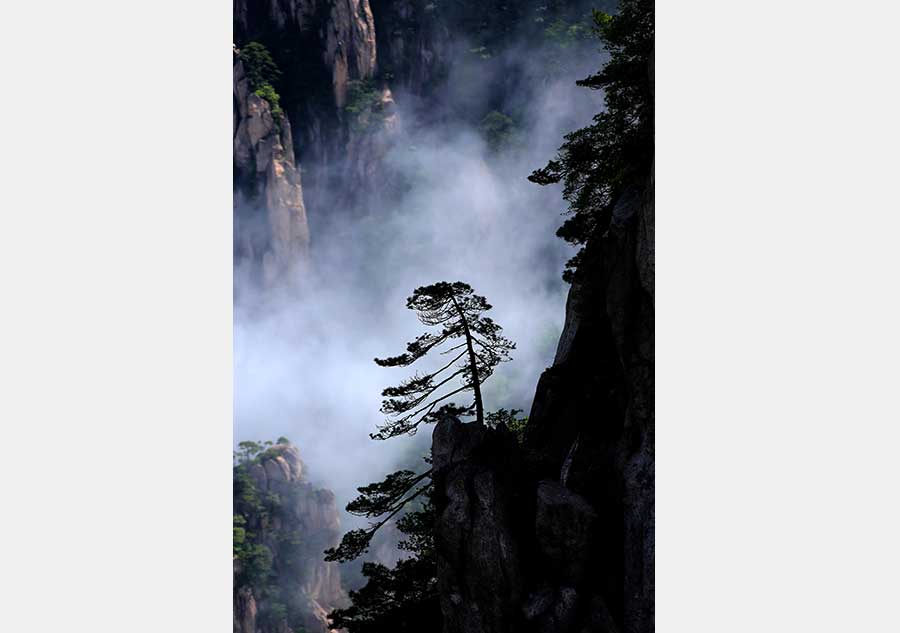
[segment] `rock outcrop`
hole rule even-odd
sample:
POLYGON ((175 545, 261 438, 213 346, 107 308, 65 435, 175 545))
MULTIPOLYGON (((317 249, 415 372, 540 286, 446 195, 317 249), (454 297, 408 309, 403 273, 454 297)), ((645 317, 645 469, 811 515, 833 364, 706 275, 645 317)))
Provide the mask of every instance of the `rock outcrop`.
POLYGON ((339 108, 343 108, 346 103, 348 83, 350 79, 366 79, 375 75, 377 56, 374 18, 368 0, 336 0, 331 6, 328 20, 324 27, 324 46, 323 55, 325 63, 331 70, 335 104, 339 108))
POLYGON ((235 481, 235 511, 242 517, 249 541, 245 549, 250 555, 235 554, 234 633, 294 633, 301 628, 307 633, 327 633, 327 614, 335 608, 345 606, 347 598, 341 583, 340 570, 338 564, 324 562, 322 551, 337 544, 340 537, 340 523, 334 495, 328 490, 315 488, 304 479, 304 467, 296 447, 289 444, 276 444, 256 460, 237 467, 235 481), (261 559, 271 556, 271 572, 262 579, 248 573, 248 568, 260 564, 255 548, 265 548, 261 559))
POLYGON ((423 96, 439 81, 449 62, 451 41, 451 34, 446 22, 440 19, 433 3, 416 0, 372 0, 375 24, 378 33, 377 46, 380 72, 391 79, 392 86, 412 95, 423 96))
POLYGON ((480 425, 460 423, 456 418, 446 418, 437 424, 433 436, 433 479, 437 493, 433 498, 437 514, 435 534, 438 568, 438 583, 446 631, 497 633, 516 630, 521 620, 518 606, 521 602, 522 588, 515 502, 515 441, 512 435, 491 431, 480 425), (506 468, 497 468, 498 460, 506 468))
MULTIPOLYGON (((281 95, 281 105, 290 121, 276 143, 287 152, 288 144, 304 171, 302 199, 293 194, 299 191, 299 171, 294 175, 284 164, 279 182, 298 186, 273 188, 272 195, 285 206, 302 200, 303 210, 323 222, 334 220, 336 213, 347 215, 368 210, 390 179, 382 158, 389 149, 397 118, 392 91, 384 78, 378 76, 378 46, 371 0, 336 0, 326 3, 309 0, 236 0, 234 6, 234 36, 238 46, 254 40, 267 46, 283 75, 275 87, 281 95)), ((302 239, 297 223, 289 222, 284 212, 257 226, 247 226, 246 220, 235 237, 241 254, 251 251, 255 259, 260 259, 259 250, 272 251, 265 265, 265 278, 282 277, 285 263, 302 239), (273 227, 281 233, 270 248, 265 239, 273 227)), ((244 182, 251 166, 238 169, 236 164, 235 182, 244 182)), ((262 164, 255 167, 263 175, 262 164)), ((236 198, 236 205, 247 202, 236 198)))
POLYGON ((339 109, 345 105, 348 81, 355 79, 366 79, 373 76, 377 67, 377 51, 374 19, 369 0, 336 0, 326 3, 313 0, 234 0, 235 38, 245 42, 257 38, 272 40, 295 40, 304 44, 303 50, 298 50, 291 61, 308 66, 315 66, 313 57, 318 57, 321 68, 305 68, 306 72, 316 76, 323 69, 330 75, 334 103, 339 109))
POLYGON ((265 286, 292 279, 306 264, 310 239, 299 169, 296 164, 290 122, 284 114, 273 114, 271 103, 251 91, 243 66, 236 50, 233 69, 233 114, 234 212, 235 256, 237 266, 251 275, 259 275, 265 286))
POLYGON ((653 234, 654 188, 652 175, 644 187, 628 190, 617 203, 608 230, 590 240, 567 302, 566 319, 553 366, 541 375, 521 448, 504 440, 509 432, 443 420, 434 431, 433 446, 438 521, 436 531, 445 633, 646 633, 654 629, 654 255, 653 234))

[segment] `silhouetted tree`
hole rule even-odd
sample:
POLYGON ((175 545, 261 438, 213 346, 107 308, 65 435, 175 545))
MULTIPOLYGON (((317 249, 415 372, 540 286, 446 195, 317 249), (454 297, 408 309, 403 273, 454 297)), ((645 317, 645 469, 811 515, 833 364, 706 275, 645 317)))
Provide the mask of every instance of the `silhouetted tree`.
POLYGON ((347 512, 354 515, 378 520, 373 522, 366 528, 352 530, 345 534, 339 546, 326 551, 325 560, 345 562, 355 559, 366 551, 375 533, 416 498, 431 492, 431 469, 417 475, 411 470, 401 470, 387 475, 383 481, 358 488, 360 495, 348 504, 346 508, 347 512))
MULTIPOLYGON (((397 386, 384 389, 381 411, 389 417, 371 437, 382 440, 404 434, 414 434, 421 422, 432 423, 446 415, 475 415, 477 423, 485 424, 481 386, 499 364, 510 359, 509 352, 515 348, 514 343, 501 335, 502 328, 483 313, 492 308, 483 296, 476 295, 470 286, 462 282, 439 282, 434 284, 417 288, 407 300, 407 308, 414 310, 422 324, 442 328, 436 333, 425 333, 406 345, 406 352, 397 356, 374 360, 378 365, 386 367, 409 366, 434 350, 442 355, 454 355, 451 360, 433 372, 415 375, 397 386), (470 390, 473 394, 473 404, 464 406, 446 402, 450 397, 470 390)), ((351 561, 366 551, 374 533, 417 498, 431 492, 431 469, 419 474, 406 469, 386 475, 384 480, 359 488, 360 495, 348 504, 347 512, 375 520, 366 528, 353 530, 345 534, 340 545, 326 551, 326 561, 351 561)))
MULTIPOLYGON (((647 178, 653 155, 653 98, 649 69, 654 43, 654 23, 653 0, 620 0, 618 13, 612 15, 594 10, 594 30, 610 54, 610 59, 598 73, 576 83, 591 90, 603 89, 606 109, 594 117, 592 124, 567 135, 555 158, 529 176, 529 180, 542 185, 563 183, 563 198, 569 203, 568 212, 570 216, 556 233, 570 243, 581 245, 608 225, 615 203, 628 188, 640 184, 647 178)), ((584 249, 567 263, 563 278, 571 282, 584 249)))
POLYGON ((431 373, 417 374, 395 387, 387 387, 382 394, 385 398, 381 410, 388 418, 371 437, 375 439, 385 439, 406 433, 412 436, 421 422, 433 422, 443 415, 471 415, 474 408, 477 422, 484 424, 484 411, 481 386, 499 363, 510 359, 509 352, 515 348, 514 343, 501 335, 502 328, 483 313, 492 307, 483 296, 476 295, 470 286, 462 282, 441 282, 418 288, 407 301, 407 307, 415 311, 420 321, 426 325, 442 327, 439 333, 426 333, 407 344, 407 352, 397 356, 375 360, 381 367, 408 366, 448 342, 462 339, 461 343, 442 350, 441 355, 456 354, 449 362, 431 373), (471 389, 475 400, 471 406, 459 407, 451 403, 437 408, 439 403, 471 389), (441 389, 457 380, 462 382, 454 389, 442 394, 441 389))
POLYGON ((393 569, 379 563, 363 562, 362 573, 368 582, 360 590, 350 592, 351 606, 329 613, 332 629, 344 629, 352 633, 418 633, 422 631, 439 631, 443 628, 437 585, 437 567, 433 538, 434 510, 430 498, 430 485, 421 498, 423 502, 418 509, 406 513, 397 520, 397 528, 405 536, 398 545, 401 550, 412 554, 399 560, 393 569))

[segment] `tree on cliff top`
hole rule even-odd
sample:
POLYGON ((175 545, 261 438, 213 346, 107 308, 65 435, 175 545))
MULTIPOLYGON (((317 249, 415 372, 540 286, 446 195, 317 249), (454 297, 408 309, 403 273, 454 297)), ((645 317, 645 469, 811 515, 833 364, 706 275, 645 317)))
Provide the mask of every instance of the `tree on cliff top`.
POLYGON ((267 85, 274 86, 281 77, 281 73, 267 48, 263 45, 254 41, 246 44, 240 49, 239 56, 243 64, 245 74, 249 82, 251 91, 255 91, 267 85))
POLYGON ((442 326, 440 332, 423 334, 408 344, 406 352, 397 356, 374 360, 382 367, 409 366, 445 343, 459 339, 464 341, 439 352, 443 355, 456 354, 449 362, 431 373, 417 374, 395 387, 387 387, 382 394, 384 398, 381 411, 389 417, 371 437, 375 439, 385 439, 403 434, 414 434, 422 422, 433 422, 443 415, 471 415, 474 409, 477 422, 484 424, 484 409, 480 386, 491 375, 498 364, 510 359, 509 352, 515 348, 514 343, 501 335, 502 328, 483 313, 492 307, 483 296, 476 295, 470 286, 462 282, 440 282, 427 286, 417 288, 407 302, 407 308, 415 311, 420 321, 429 326, 442 326), (474 400, 471 406, 459 407, 451 403, 436 408, 438 404, 457 394, 473 390, 474 400), (463 383, 446 393, 441 390, 456 379, 463 383))
MULTIPOLYGON (((414 434, 421 423, 432 423, 446 415, 475 415, 478 424, 486 423, 481 387, 499 363, 509 360, 515 344, 501 335, 502 328, 491 319, 482 315, 492 307, 483 296, 476 295, 470 286, 462 282, 440 282, 415 289, 406 306, 415 311, 422 324, 442 328, 436 333, 426 333, 407 344, 406 352, 397 356, 374 360, 378 365, 386 367, 406 367, 425 357, 431 350, 441 350, 440 355, 453 355, 452 359, 436 370, 411 377, 395 387, 385 388, 381 410, 388 418, 370 438, 383 440, 404 434, 414 434), (473 404, 459 407, 447 399, 470 389, 473 393, 473 404)), ((375 533, 414 500, 429 494, 431 487, 431 470, 418 474, 408 470, 400 470, 386 476, 383 481, 359 488, 360 495, 348 504, 347 511, 352 514, 376 520, 365 529, 356 529, 345 534, 340 545, 325 552, 327 561, 351 561, 366 551, 375 533)))

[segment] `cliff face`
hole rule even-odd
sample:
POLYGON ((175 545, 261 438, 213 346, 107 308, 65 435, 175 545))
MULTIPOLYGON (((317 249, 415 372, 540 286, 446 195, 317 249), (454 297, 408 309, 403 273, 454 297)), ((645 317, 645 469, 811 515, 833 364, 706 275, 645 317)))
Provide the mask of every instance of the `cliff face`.
MULTIPOLYGON (((306 65, 314 65, 313 58, 318 56, 320 65, 330 74, 335 106, 341 108, 345 104, 348 80, 372 77, 376 69, 376 43, 374 17, 368 0, 336 0, 329 2, 310 0, 234 0, 235 37, 247 41, 257 38, 279 41, 294 39, 304 42, 306 51, 297 51, 292 59, 284 60, 304 65, 304 72, 316 75, 315 70, 307 69, 306 65)), ((295 48, 287 47, 291 53, 295 53, 295 48)))
POLYGON ((565 323, 554 363, 540 378, 522 447, 508 441, 509 432, 444 420, 434 430, 433 443, 438 520, 436 537, 446 633, 511 633, 518 630, 546 633, 641 633, 653 630, 654 554, 654 186, 652 176, 643 188, 628 190, 617 203, 609 230, 588 242, 585 258, 568 298, 565 323))
POLYGON ((448 61, 451 36, 448 27, 438 19, 433 3, 416 0, 372 0, 375 24, 378 33, 377 48, 379 68, 383 75, 390 77, 393 86, 411 95, 422 96, 440 79, 448 61))
POLYGON ((305 263, 310 240, 299 170, 295 161, 290 122, 286 116, 274 114, 269 102, 252 92, 241 61, 235 53, 233 72, 233 132, 235 260, 250 275, 259 276, 267 286, 281 279, 287 279, 305 263))
POLYGON ((268 47, 283 76, 275 85, 285 113, 282 126, 272 120, 267 104, 241 86, 241 62, 235 64, 235 258, 252 263, 246 275, 262 277, 268 287, 303 272, 309 243, 306 212, 324 219, 369 205, 388 180, 381 160, 389 147, 396 120, 392 93, 385 80, 376 79, 378 50, 373 11, 368 0, 234 0, 234 36, 237 47, 254 40, 268 47), (300 186, 299 164, 304 172, 304 187, 300 186), (269 160, 272 147, 278 152, 269 160))
POLYGON ((337 543, 340 533, 339 517, 333 494, 327 490, 313 488, 304 478, 303 465, 296 447, 288 444, 277 444, 255 460, 236 466, 235 483, 236 526, 242 536, 236 535, 234 566, 234 633, 294 633, 300 629, 310 633, 327 633, 327 613, 333 609, 344 605, 346 600, 337 563, 325 563, 321 552, 337 543))

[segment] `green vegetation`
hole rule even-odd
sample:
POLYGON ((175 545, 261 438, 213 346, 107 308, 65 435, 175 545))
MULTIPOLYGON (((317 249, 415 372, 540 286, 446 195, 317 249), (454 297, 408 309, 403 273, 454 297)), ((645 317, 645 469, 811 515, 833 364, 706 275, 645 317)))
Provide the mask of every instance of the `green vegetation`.
POLYGON ((269 103, 271 111, 276 127, 280 132, 284 113, 280 105, 280 97, 273 86, 281 78, 281 73, 266 47, 257 42, 250 42, 241 48, 239 55, 244 67, 245 76, 247 77, 251 91, 256 95, 269 103))
MULTIPOLYGON (((653 154, 653 100, 649 76, 649 62, 653 51, 654 31, 652 0, 621 0, 619 14, 612 15, 598 11, 594 12, 594 30, 609 52, 611 58, 599 72, 579 82, 580 86, 604 91, 606 110, 595 116, 591 125, 568 134, 555 159, 529 176, 529 180, 542 185, 563 183, 563 198, 568 202, 569 217, 558 231, 558 236, 573 244, 582 245, 593 235, 600 234, 608 225, 615 202, 630 187, 641 184, 648 176, 653 154)), ((571 282, 585 251, 583 247, 567 264, 563 278, 571 282)))
POLYGON ((349 116, 351 128, 357 131, 364 131, 373 125, 383 122, 386 115, 382 102, 382 93, 377 87, 374 81, 370 79, 364 80, 352 80, 348 82, 347 98, 344 110, 349 116))
POLYGON ((254 94, 267 101, 270 105, 271 112, 276 123, 279 124, 284 113, 280 105, 280 97, 271 84, 266 84, 255 90, 254 94))
POLYGON ((486 425, 491 428, 500 428, 504 427, 508 430, 513 433, 520 445, 524 442, 524 433, 528 421, 528 417, 517 417, 523 411, 519 409, 509 410, 502 408, 494 412, 490 413, 486 416, 486 425))
POLYGON ((277 457, 280 453, 279 445, 283 446, 289 444, 289 440, 285 437, 281 437, 274 443, 271 441, 258 442, 252 441, 243 441, 238 444, 238 451, 233 452, 233 459, 236 464, 247 466, 253 463, 259 463, 266 459, 277 457))
POLYGON ((479 125, 480 132, 491 152, 498 152, 511 146, 520 140, 518 130, 513 119, 499 111, 494 110, 488 113, 481 121, 479 125))
POLYGON ((297 495, 301 494, 301 483, 294 486, 286 485, 282 495, 260 490, 250 472, 266 460, 276 458, 288 442, 287 438, 281 437, 275 442, 242 441, 234 453, 233 480, 233 557, 235 565, 235 587, 250 587, 259 605, 258 620, 264 630, 278 630, 284 621, 295 633, 302 633, 302 624, 308 612, 308 606, 301 598, 296 588, 304 576, 311 546, 299 531, 290 529, 294 521, 291 508, 296 507, 297 495))
POLYGON ((569 49, 586 40, 591 37, 591 29, 581 20, 573 21, 560 17, 556 17, 543 31, 545 41, 562 49, 569 49))
POLYGON ((332 629, 344 629, 352 633, 380 633, 388 630, 394 633, 418 633, 422 631, 441 631, 442 621, 437 584, 437 565, 433 539, 435 514, 429 494, 425 495, 419 508, 404 515, 397 521, 397 529, 406 537, 399 544, 399 549, 411 553, 410 557, 402 558, 393 569, 377 563, 367 562, 363 564, 362 573, 368 583, 359 590, 350 592, 351 606, 345 609, 338 609, 329 614, 332 629))
POLYGON ((267 84, 272 85, 276 84, 281 77, 281 73, 268 50, 265 46, 257 42, 249 42, 240 49, 239 56, 243 64, 245 75, 249 82, 251 91, 255 91, 267 84))
MULTIPOLYGON (((423 374, 418 373, 397 386, 384 389, 381 410, 388 418, 371 437, 381 440, 405 434, 414 434, 421 423, 432 423, 447 415, 475 415, 476 423, 495 425, 514 418, 515 412, 484 413, 480 387, 500 362, 507 361, 514 344, 501 335, 502 328, 482 314, 492 307, 467 284, 441 282, 416 289, 406 303, 424 325, 441 328, 437 333, 426 332, 407 345, 404 354, 374 361, 383 367, 408 367, 433 351, 454 356, 437 370, 423 374), (473 393, 473 404, 461 406, 446 402, 449 398, 465 392, 473 393)), ((432 504, 431 458, 425 457, 429 468, 420 474, 404 469, 389 474, 381 481, 358 488, 360 495, 346 506, 349 513, 374 520, 368 527, 353 530, 345 534, 339 546, 325 551, 325 560, 346 562, 357 558, 366 552, 376 532, 399 514, 396 527, 406 537, 398 546, 413 557, 401 559, 393 569, 374 563, 363 563, 362 573, 369 580, 363 588, 350 594, 352 606, 332 612, 333 628, 341 628, 353 633, 374 633, 378 631, 406 632, 442 629, 442 621, 438 598, 433 534, 434 512, 432 504)))

